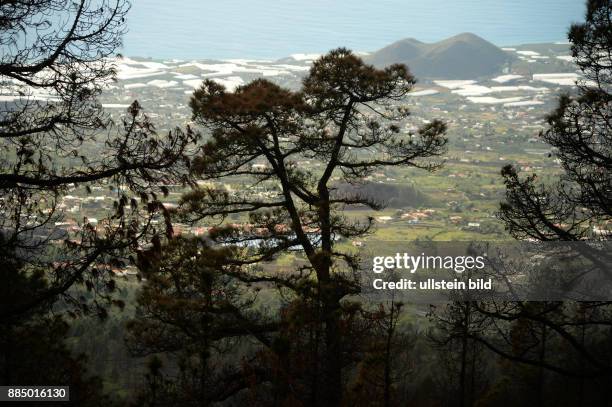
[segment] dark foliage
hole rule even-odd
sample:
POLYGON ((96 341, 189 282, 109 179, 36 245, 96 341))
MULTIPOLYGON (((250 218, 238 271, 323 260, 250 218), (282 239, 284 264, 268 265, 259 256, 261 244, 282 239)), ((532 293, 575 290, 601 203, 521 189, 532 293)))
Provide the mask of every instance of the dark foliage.
MULTIPOLYGON (((502 171, 506 187, 506 200, 501 204, 499 215, 512 235, 518 239, 531 239, 539 241, 584 241, 582 254, 593 261, 595 267, 610 264, 610 253, 600 250, 598 243, 609 241, 612 204, 612 150, 610 81, 612 42, 612 6, 609 1, 592 1, 587 2, 586 22, 572 26, 569 32, 573 55, 584 76, 579 84, 577 94, 560 96, 558 107, 547 117, 548 127, 540 136, 553 147, 552 159, 558 159, 563 171, 558 181, 552 184, 541 181, 536 174, 521 177, 513 166, 507 166, 502 171)), ((447 340, 466 340, 500 357, 502 371, 509 376, 521 374, 525 377, 514 386, 525 386, 521 400, 537 400, 542 404, 550 402, 569 388, 577 389, 554 403, 594 405, 606 403, 606 391, 593 391, 612 377, 612 355, 609 348, 612 319, 610 302, 474 302, 469 316, 453 313, 441 313, 436 318, 447 340), (453 326, 467 327, 476 323, 477 329, 454 331, 453 326)))
POLYGON ((62 296, 82 309, 83 304, 65 296, 75 283, 86 283, 88 289, 103 293, 112 287, 108 279, 108 268, 122 265, 111 255, 126 252, 148 233, 147 225, 152 213, 160 213, 160 207, 152 192, 162 193, 161 184, 165 182, 184 182, 188 160, 185 154, 188 145, 194 136, 189 129, 185 132, 177 130, 167 135, 157 135, 153 125, 135 101, 120 123, 113 123, 97 99, 105 86, 115 78, 114 53, 119 45, 129 5, 123 1, 82 1, 44 0, 29 2, 8 0, 0 4, 0 41, 3 51, 0 60, 0 82, 4 98, 0 105, 0 192, 0 250, 4 256, 18 256, 25 276, 42 272, 47 282, 44 290, 35 290, 11 303, 6 303, 0 312, 3 318, 18 316, 39 304, 52 302, 62 296), (54 224, 65 219, 60 200, 70 189, 89 189, 95 184, 126 186, 126 191, 118 196, 114 211, 95 228, 84 220, 79 231, 72 236, 58 230, 54 224), (129 196, 131 190, 149 201, 148 211, 139 211, 129 196), (93 156, 82 152, 87 149, 99 152, 93 156), (50 243, 64 240, 63 245, 50 243))
POLYGON ((156 195, 164 192, 163 183, 187 182, 188 165, 187 148, 195 136, 190 130, 176 130, 161 136, 135 101, 119 122, 113 121, 104 111, 97 97, 115 77, 115 53, 120 44, 129 5, 126 1, 7 0, 0 2, 0 222, 0 268, 3 282, 0 309, 2 384, 74 384, 73 400, 80 406, 93 401, 103 404, 98 381, 85 379, 84 358, 73 358, 64 343, 67 333, 66 319, 91 311, 106 317, 109 304, 124 306, 112 297, 117 288, 110 269, 125 266, 131 253, 159 233, 151 227, 151 220, 165 213, 156 195), (56 225, 67 217, 61 200, 70 190, 84 192, 103 185, 105 189, 115 185, 119 191, 114 207, 96 226, 84 219, 73 232, 62 230, 56 225), (146 203, 141 208, 133 194, 146 203))
MULTIPOLYGON (((245 214, 249 222, 239 225, 223 223, 212 231, 210 246, 202 251, 202 263, 220 259, 211 281, 229 281, 243 292, 240 298, 251 298, 279 289, 282 302, 272 309, 217 298, 215 306, 203 306, 199 300, 210 288, 190 285, 190 301, 195 300, 198 305, 187 317, 206 322, 208 343, 199 345, 197 349, 209 349, 231 340, 241 340, 244 352, 241 371, 234 370, 222 383, 241 393, 233 400, 246 400, 259 405, 340 405, 347 387, 347 368, 362 359, 377 321, 385 315, 366 310, 351 298, 360 291, 356 275, 358 260, 353 254, 336 249, 336 240, 363 236, 369 232, 373 221, 352 222, 342 215, 342 210, 358 204, 380 209, 381 203, 354 190, 347 193, 335 188, 338 183, 358 184, 369 174, 378 169, 395 166, 410 166, 434 171, 440 164, 436 159, 445 149, 444 123, 435 121, 421 128, 417 134, 401 134, 398 125, 409 113, 400 103, 415 81, 404 65, 394 65, 380 70, 365 64, 347 49, 337 49, 315 61, 299 92, 292 92, 265 80, 256 80, 231 92, 212 81, 206 81, 190 100, 194 121, 210 130, 212 136, 193 163, 193 171, 201 180, 226 182, 237 176, 248 179, 245 189, 230 192, 217 186, 196 188, 184 197, 177 215, 187 221, 223 221, 230 215, 245 214), (290 252, 296 253, 299 260, 292 272, 280 273, 265 268, 266 263, 290 252), (320 167, 308 166, 311 161, 320 167)), ((144 325, 134 322, 133 331, 137 344, 151 354, 171 345, 195 357, 182 322, 184 317, 178 309, 170 316, 159 312, 161 306, 174 306, 179 299, 166 300, 165 290, 177 290, 177 282, 182 280, 187 266, 179 264, 164 270, 157 269, 141 299, 141 312, 148 316, 144 325), (170 339, 155 332, 171 333, 179 328, 181 332, 170 339), (175 270, 177 278, 171 279, 170 269, 175 270), (165 285, 158 278, 169 279, 165 285)), ((208 387, 206 399, 223 387, 208 387)), ((198 329, 199 323, 190 323, 191 329, 198 329)), ((168 256, 174 256, 172 246, 168 256)))

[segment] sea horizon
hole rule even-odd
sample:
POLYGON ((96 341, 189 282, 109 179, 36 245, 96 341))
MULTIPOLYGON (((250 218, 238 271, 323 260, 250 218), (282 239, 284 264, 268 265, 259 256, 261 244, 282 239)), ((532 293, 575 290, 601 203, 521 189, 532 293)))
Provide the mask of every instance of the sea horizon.
POLYGON ((346 0, 327 1, 316 0, 306 3, 295 0, 265 2, 261 0, 236 0, 220 3, 216 2, 187 0, 178 7, 174 3, 160 0, 133 3, 127 22, 129 29, 124 38, 123 55, 157 59, 242 59, 275 60, 299 53, 324 53, 334 48, 345 47, 356 51, 373 52, 398 40, 413 38, 428 43, 436 42, 464 32, 470 32, 500 47, 534 43, 551 43, 565 41, 568 26, 578 20, 584 12, 584 3, 572 0, 532 2, 528 0, 518 0, 509 4, 505 2, 485 2, 481 0, 463 0, 453 1, 433 0, 426 3, 402 0, 384 0, 371 4, 354 4, 346 0))

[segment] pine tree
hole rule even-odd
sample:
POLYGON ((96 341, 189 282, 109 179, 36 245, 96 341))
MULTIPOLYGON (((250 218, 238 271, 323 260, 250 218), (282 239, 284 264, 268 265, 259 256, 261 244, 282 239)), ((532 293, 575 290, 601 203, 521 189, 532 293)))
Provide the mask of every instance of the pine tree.
POLYGON ((120 45, 129 4, 125 1, 3 0, 0 4, 0 179, 0 272, 3 281, 0 303, 0 318, 2 385, 55 384, 74 385, 75 402, 97 395, 92 389, 98 384, 85 380, 84 359, 72 357, 64 342, 68 334, 67 315, 75 316, 92 311, 104 317, 110 304, 124 305, 114 297, 116 284, 110 269, 124 266, 137 248, 161 232, 152 229, 150 221, 165 212, 157 196, 165 191, 162 183, 186 181, 188 159, 185 151, 194 137, 190 130, 158 135, 138 103, 134 102, 121 120, 112 121, 97 98, 116 75, 116 51, 120 45), (84 220, 77 231, 68 233, 56 226, 66 218, 61 199, 72 190, 91 191, 92 186, 113 186, 127 188, 118 195, 114 208, 95 226, 84 220), (91 387, 77 397, 79 381, 91 387), (147 205, 140 206, 136 198, 140 196, 147 205))
MULTIPOLYGON (((358 184, 373 172, 399 166, 434 170, 441 164, 435 159, 444 151, 446 126, 436 119, 413 134, 402 133, 399 126, 410 115, 401 101, 416 81, 404 65, 393 65, 380 70, 368 65, 348 50, 338 48, 315 61, 299 92, 284 89, 266 80, 256 80, 231 92, 213 81, 207 81, 194 94, 190 103, 195 121, 211 131, 211 139, 201 147, 201 155, 193 160, 193 172, 203 181, 214 182, 212 186, 195 189, 183 198, 180 211, 183 218, 192 222, 223 220, 229 215, 242 214, 248 218, 248 223, 235 225, 226 223, 211 234, 216 244, 241 248, 228 255, 227 262, 233 266, 230 276, 246 284, 279 287, 287 301, 282 323, 309 335, 306 348, 311 351, 306 360, 316 374, 303 382, 310 393, 306 398, 312 405, 340 405, 345 381, 343 370, 351 361, 351 327, 357 318, 359 308, 345 300, 360 291, 356 275, 358 260, 353 254, 338 250, 335 241, 340 238, 354 238, 367 234, 373 225, 372 218, 354 223, 342 215, 342 209, 359 205, 379 209, 383 204, 374 197, 349 190, 339 191, 339 183, 358 184), (259 266, 298 249, 298 269, 282 273, 269 272, 253 266, 259 266), (221 186, 238 177, 245 188, 230 191, 221 186)), ((272 347, 260 340, 261 344, 283 360, 282 355, 299 354, 298 350, 291 350, 292 343, 281 335, 272 347)))
MULTIPOLYGON (((562 173, 557 183, 549 184, 540 180, 536 174, 522 177, 513 166, 504 167, 502 173, 506 187, 506 200, 501 203, 499 215, 509 232, 517 239, 531 239, 539 241, 582 242, 579 251, 597 267, 607 268, 611 259, 607 244, 611 238, 610 227, 612 220, 612 94, 612 4, 606 0, 589 0, 587 6, 585 22, 572 25, 568 35, 574 60, 582 74, 575 93, 561 96, 557 107, 547 118, 547 128, 539 136, 554 149, 550 157, 560 162, 562 173)), ((604 344, 610 341, 609 327, 612 316, 609 302, 578 303, 563 301, 534 302, 482 303, 477 304, 478 312, 490 319, 495 331, 474 338, 502 358, 536 369, 538 377, 538 392, 542 398, 546 379, 552 371, 558 377, 575 378, 596 388, 598 380, 607 380, 612 374, 612 361, 604 344), (521 340, 511 340, 519 335, 521 340)), ((602 392, 592 398, 598 402, 605 398, 602 392)), ((588 394, 582 386, 581 394, 588 394)))
POLYGON ((184 182, 188 162, 184 153, 194 134, 177 130, 167 135, 158 135, 138 103, 134 102, 120 121, 116 122, 106 113, 98 99, 105 86, 116 77, 115 54, 120 45, 129 4, 124 1, 99 1, 38 0, 34 1, 7 0, 0 3, 0 88, 3 96, 0 102, 0 195, 0 254, 19 258, 27 274, 45 273, 46 287, 30 285, 32 291, 10 303, 2 303, 0 318, 13 318, 43 304, 63 299, 75 306, 73 312, 83 311, 88 305, 68 294, 76 284, 104 295, 114 290, 109 268, 125 265, 130 251, 154 232, 146 226, 153 215, 163 211, 156 196, 164 191, 163 182, 184 182), (80 231, 66 233, 54 225, 66 219, 61 200, 71 189, 89 190, 95 185, 128 187, 118 197, 113 211, 95 227, 83 220, 80 231), (146 211, 141 211, 133 195, 148 199, 146 211), (87 150, 96 151, 96 155, 86 154, 87 150))
POLYGON ((553 147, 554 155, 550 157, 559 160, 564 173, 556 185, 547 186, 539 183, 536 175, 521 178, 514 167, 506 166, 502 172, 506 186, 506 199, 500 209, 500 217, 505 223, 510 233, 519 239, 528 237, 543 241, 557 240, 568 241, 581 240, 585 238, 608 240, 611 235, 606 227, 612 221, 612 130, 611 126, 612 76, 612 25, 610 21, 612 6, 609 1, 594 1, 588 1, 585 23, 573 25, 569 32, 572 55, 584 78, 578 81, 578 94, 561 96, 558 106, 547 118, 548 128, 540 134, 542 139, 553 147))

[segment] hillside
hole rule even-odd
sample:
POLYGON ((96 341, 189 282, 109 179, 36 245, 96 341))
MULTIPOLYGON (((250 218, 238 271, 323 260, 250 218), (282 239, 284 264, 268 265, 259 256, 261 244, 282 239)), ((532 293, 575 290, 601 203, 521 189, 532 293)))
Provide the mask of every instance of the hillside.
POLYGON ((394 63, 403 63, 408 65, 410 69, 417 77, 423 78, 471 79, 499 73, 506 64, 515 57, 491 43, 473 34, 463 33, 439 42, 429 44, 412 39, 405 39, 394 43, 375 52, 367 57, 367 61, 377 66, 384 66, 394 63))
POLYGON ((343 183, 336 185, 338 196, 347 197, 353 197, 358 196, 367 200, 371 200, 388 208, 398 209, 408 207, 418 207, 430 205, 434 203, 430 197, 411 185, 388 184, 382 183, 367 182, 357 185, 343 183))

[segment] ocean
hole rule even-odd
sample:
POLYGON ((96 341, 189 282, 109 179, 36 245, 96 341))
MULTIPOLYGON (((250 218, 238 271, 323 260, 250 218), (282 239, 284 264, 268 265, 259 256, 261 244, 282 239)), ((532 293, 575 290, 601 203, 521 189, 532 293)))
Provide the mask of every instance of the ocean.
POLYGON ((430 0, 426 1, 388 0, 369 1, 355 0, 235 0, 212 1, 191 0, 134 0, 127 19, 128 32, 124 39, 123 55, 158 58, 197 59, 277 59, 297 53, 321 53, 343 45, 357 51, 373 51, 401 39, 410 37, 427 42, 434 42, 462 32, 472 32, 500 46, 530 43, 566 41, 566 33, 570 23, 582 20, 585 7, 583 0, 430 0))

